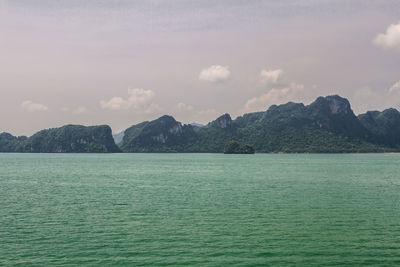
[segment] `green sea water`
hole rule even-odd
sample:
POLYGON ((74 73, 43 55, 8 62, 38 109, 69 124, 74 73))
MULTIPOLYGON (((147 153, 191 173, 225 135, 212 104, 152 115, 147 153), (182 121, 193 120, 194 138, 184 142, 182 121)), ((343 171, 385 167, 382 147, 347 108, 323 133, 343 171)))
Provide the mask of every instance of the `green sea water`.
POLYGON ((0 265, 28 265, 51 266, 57 265, 154 266, 248 266, 373 265, 392 266, 400 264, 400 154, 266 154, 244 155, 202 154, 0 154, 0 265))

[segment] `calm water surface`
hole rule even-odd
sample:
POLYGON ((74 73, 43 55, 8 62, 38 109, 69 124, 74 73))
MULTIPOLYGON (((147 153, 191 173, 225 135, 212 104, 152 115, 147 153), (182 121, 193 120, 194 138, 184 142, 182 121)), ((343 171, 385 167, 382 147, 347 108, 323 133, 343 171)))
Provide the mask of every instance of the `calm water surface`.
POLYGON ((0 265, 111 265, 156 266, 172 265, 191 266, 339 265, 381 265, 392 266, 400 264, 400 154, 298 155, 274 155, 266 154, 244 155, 200 154, 0 154, 0 265))

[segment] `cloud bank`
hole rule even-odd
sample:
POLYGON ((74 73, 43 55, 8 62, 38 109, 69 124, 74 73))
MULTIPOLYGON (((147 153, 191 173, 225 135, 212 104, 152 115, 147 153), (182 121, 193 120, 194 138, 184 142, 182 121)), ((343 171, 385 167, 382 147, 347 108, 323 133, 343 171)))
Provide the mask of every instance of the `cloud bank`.
POLYGON ((144 113, 152 113, 162 110, 156 103, 152 103, 155 93, 151 90, 145 90, 141 88, 135 88, 133 89, 128 89, 128 97, 124 98, 116 96, 108 100, 101 100, 100 105, 103 109, 114 110, 114 111, 119 110, 124 110, 131 109, 143 112, 144 113))
POLYGON ((385 49, 396 49, 400 50, 400 23, 396 24, 392 24, 387 28, 386 33, 382 33, 377 35, 373 40, 373 43, 378 46, 385 49))
POLYGON ((47 111, 48 109, 48 107, 44 105, 39 103, 35 103, 30 100, 27 100, 22 102, 21 107, 25 110, 29 112, 43 111, 47 111))
POLYGON ((284 71, 280 69, 272 70, 267 70, 263 69, 260 73, 260 81, 265 84, 276 84, 280 78, 283 72, 284 71))
POLYGON ((200 81, 204 81, 214 83, 220 82, 228 80, 231 74, 228 66, 214 65, 200 71, 199 77, 198 77, 200 81))
POLYGON ((389 88, 389 92, 390 94, 394 94, 395 93, 400 94, 400 80, 398 81, 389 88))
POLYGON ((257 97, 252 98, 247 101, 244 106, 244 112, 249 112, 253 111, 266 110, 270 106, 276 104, 282 104, 299 99, 304 92, 304 85, 300 84, 293 83, 288 86, 283 88, 271 88, 268 92, 257 97))

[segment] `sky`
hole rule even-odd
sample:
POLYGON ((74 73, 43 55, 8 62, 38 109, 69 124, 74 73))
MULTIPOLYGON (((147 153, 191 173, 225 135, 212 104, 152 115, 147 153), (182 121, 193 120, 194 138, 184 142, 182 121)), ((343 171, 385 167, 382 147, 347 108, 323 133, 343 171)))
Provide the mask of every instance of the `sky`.
POLYGON ((0 0, 0 132, 9 132, 15 135, 31 135, 39 130, 70 124, 96 125, 108 123, 116 133, 142 121, 155 119, 166 113, 185 123, 206 123, 225 113, 230 113, 233 118, 249 112, 268 110, 269 105, 285 103, 289 101, 310 103, 319 96, 338 94, 349 99, 356 114, 371 110, 382 110, 389 107, 400 108, 400 0, 358 0, 316 0, 256 1, 232 0, 228 1, 200 0, 149 1, 106 0, 0 0))

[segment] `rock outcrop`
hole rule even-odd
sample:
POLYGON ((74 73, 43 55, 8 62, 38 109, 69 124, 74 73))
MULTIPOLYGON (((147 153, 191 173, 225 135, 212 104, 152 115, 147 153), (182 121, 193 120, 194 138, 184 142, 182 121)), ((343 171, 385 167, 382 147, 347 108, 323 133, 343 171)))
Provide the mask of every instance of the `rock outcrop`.
POLYGON ((11 137, 3 134, 0 138, 2 144, 0 147, 0 152, 21 152, 44 153, 95 153, 120 152, 119 147, 114 142, 110 127, 106 125, 96 126, 66 125, 59 128, 53 128, 40 131, 28 138, 24 137, 11 137), (13 150, 7 148, 7 146, 2 142, 8 140, 8 147, 12 147, 13 150))
POLYGON ((195 134, 192 125, 183 125, 175 120, 172 116, 165 115, 155 120, 135 125, 127 129, 121 144, 121 148, 126 152, 184 152, 184 147, 194 140, 195 134))

